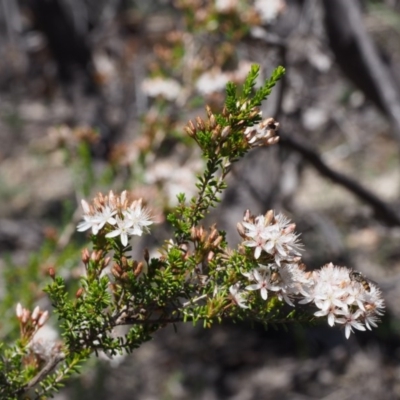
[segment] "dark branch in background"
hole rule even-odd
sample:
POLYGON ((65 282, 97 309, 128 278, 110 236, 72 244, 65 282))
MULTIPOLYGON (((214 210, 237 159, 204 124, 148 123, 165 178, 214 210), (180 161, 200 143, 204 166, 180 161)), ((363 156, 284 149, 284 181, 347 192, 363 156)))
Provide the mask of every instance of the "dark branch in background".
MULTIPOLYGON (((400 143, 400 105, 393 80, 375 49, 371 40, 364 28, 361 18, 361 14, 356 4, 347 0, 324 0, 328 33, 333 35, 330 39, 335 53, 345 51, 346 56, 342 58, 344 71, 355 72, 355 82, 364 92, 380 108, 389 116, 397 138, 400 143), (344 44, 344 50, 336 46, 344 44), (392 113, 395 113, 395 118, 391 118, 392 113), (349 21, 342 21, 348 17, 349 21)), ((375 217, 389 226, 400 226, 400 214, 392 207, 386 203, 355 180, 329 167, 322 159, 318 152, 302 139, 280 132, 280 144, 301 154, 305 160, 315 167, 320 174, 347 189, 363 202, 369 205, 374 211, 375 217)), ((287 48, 286 41, 263 30, 252 31, 252 36, 270 46, 278 47, 282 65, 285 65, 287 48)), ((283 77, 278 86, 278 95, 276 99, 275 112, 274 116, 279 120, 282 109, 282 102, 287 79, 283 77)))
POLYGON ((92 54, 86 38, 76 28, 73 23, 72 17, 68 13, 61 0, 44 1, 42 0, 31 0, 28 4, 29 8, 33 15, 37 28, 41 30, 46 37, 50 51, 57 65, 60 81, 67 86, 72 83, 74 76, 73 69, 78 68, 83 72, 87 80, 86 84, 88 89, 95 90, 96 86, 94 79, 92 67, 92 54))
POLYGON ((331 48, 335 55, 336 60, 341 69, 354 84, 387 115, 392 126, 394 135, 400 147, 400 99, 397 84, 366 30, 362 18, 361 11, 356 2, 347 0, 324 0, 326 29, 331 48))
POLYGON ((303 156, 305 160, 314 166, 320 174, 330 179, 334 182, 346 188, 362 201, 370 206, 374 211, 375 217, 389 226, 400 226, 400 215, 396 210, 360 184, 355 180, 343 174, 332 169, 322 160, 320 156, 312 147, 305 143, 303 139, 297 139, 291 134, 290 136, 281 132, 280 133, 280 144, 298 152, 303 156))

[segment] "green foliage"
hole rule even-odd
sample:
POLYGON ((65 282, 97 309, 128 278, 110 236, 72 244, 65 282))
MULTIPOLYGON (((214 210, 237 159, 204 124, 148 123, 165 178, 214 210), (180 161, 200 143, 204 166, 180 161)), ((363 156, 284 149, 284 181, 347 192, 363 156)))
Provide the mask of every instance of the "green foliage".
MULTIPOLYGON (((267 324, 288 321, 296 317, 288 312, 283 302, 272 295, 266 303, 256 291, 249 292, 246 299, 250 308, 238 307, 229 291, 231 286, 244 280, 243 274, 255 269, 258 265, 250 250, 230 250, 223 231, 218 231, 214 225, 207 229, 202 226, 209 211, 217 206, 226 187, 226 179, 232 164, 244 156, 253 146, 244 134, 245 130, 260 121, 259 106, 285 71, 282 67, 277 68, 261 88, 255 89, 260 66, 254 65, 241 89, 229 82, 226 88, 226 105, 220 113, 214 113, 207 107, 207 120, 200 119, 189 123, 185 130, 200 148, 206 161, 204 171, 196 177, 197 195, 188 201, 184 193, 178 195, 178 205, 166 216, 174 231, 175 241, 167 242, 160 251, 161 256, 150 259, 145 249, 144 261, 132 260, 130 244, 123 245, 121 238, 112 236, 113 225, 105 224, 91 236, 92 250, 84 249, 81 258, 86 270, 77 287, 54 271, 49 272, 52 280, 44 290, 53 306, 63 341, 51 349, 50 355, 36 354, 29 344, 35 333, 27 330, 23 317, 19 317, 20 326, 25 328, 25 343, 2 349, 0 368, 3 398, 44 398, 55 393, 71 375, 78 372, 81 365, 92 354, 103 352, 110 356, 132 352, 163 326, 183 321, 202 324, 206 328, 225 319, 238 320, 249 319, 267 324), (120 326, 130 326, 126 334, 116 334, 116 328, 120 326)), ((77 149, 85 172, 78 180, 81 193, 88 193, 90 181, 95 179, 87 146, 83 145, 77 149)), ((45 252, 32 261, 32 282, 39 286, 44 277, 35 278, 42 257, 46 258, 45 252)), ((7 278, 18 282, 18 269, 9 268, 7 278)), ((9 308, 19 299, 7 298, 4 305, 9 308)), ((125 204, 121 194, 118 205, 120 214, 125 204)), ((35 296, 22 299, 29 305, 33 304, 35 296)), ((111 202, 109 198, 101 197, 97 204, 111 202)), ((39 323, 31 315, 33 328, 39 323)), ((63 256, 59 253, 59 261, 63 264, 63 256)), ((24 273, 30 273, 30 266, 24 273)))

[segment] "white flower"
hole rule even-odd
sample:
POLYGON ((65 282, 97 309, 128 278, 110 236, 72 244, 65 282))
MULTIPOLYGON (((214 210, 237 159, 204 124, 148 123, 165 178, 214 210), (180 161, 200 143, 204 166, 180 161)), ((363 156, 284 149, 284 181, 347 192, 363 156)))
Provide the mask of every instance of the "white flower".
POLYGON ((332 307, 345 308, 347 305, 345 300, 345 296, 346 290, 338 288, 335 288, 331 286, 325 290, 320 291, 315 293, 314 301, 316 306, 322 310, 327 310, 332 307))
POLYGON ((142 89, 145 94, 150 97, 156 97, 161 96, 170 101, 177 99, 180 94, 182 90, 181 86, 176 80, 159 77, 154 78, 149 78, 144 80, 142 84, 142 89))
POLYGON ((300 303, 314 302, 315 306, 320 309, 313 314, 318 317, 328 316, 328 324, 332 326, 336 323, 344 324, 346 337, 348 339, 353 329, 365 331, 366 328, 371 329, 377 325, 379 315, 383 315, 384 303, 379 290, 372 282, 367 285, 363 285, 359 280, 354 279, 352 271, 343 267, 337 267, 331 263, 318 270, 314 271, 309 280, 300 288, 300 292, 304 298, 300 303))
POLYGON ((247 229, 246 234, 247 237, 253 238, 261 236, 262 234, 266 229, 266 220, 264 215, 260 215, 255 218, 255 223, 243 222, 242 223, 243 226, 247 229))
POLYGON ((268 290, 275 291, 279 290, 279 288, 270 282, 271 271, 269 267, 261 265, 252 271, 252 275, 254 279, 257 283, 250 285, 246 286, 245 289, 251 291, 256 290, 260 290, 261 297, 266 301, 268 297, 268 290))
POLYGON ((243 291, 240 290, 240 284, 239 282, 235 284, 231 286, 230 286, 229 290, 232 297, 232 298, 237 305, 242 308, 249 308, 247 304, 247 300, 245 295, 243 291))
POLYGON ((109 206, 104 206, 102 210, 97 214, 98 224, 97 226, 98 230, 102 229, 105 224, 107 223, 113 225, 117 224, 116 223, 116 219, 114 217, 117 212, 117 210, 113 209, 109 206))
POLYGON ((133 222, 131 220, 127 219, 123 219, 117 216, 116 219, 116 229, 106 234, 106 237, 110 238, 118 236, 121 236, 121 242, 123 246, 127 246, 128 242, 128 236, 131 234, 133 222))
POLYGON ((150 219, 149 212, 141 207, 141 202, 134 203, 128 208, 124 214, 124 218, 131 222, 132 229, 130 231, 130 235, 136 235, 141 236, 143 232, 149 232, 147 227, 154 223, 150 219))
POLYGON ((336 313, 345 316, 342 318, 336 318, 336 322, 342 324, 344 324, 345 330, 345 335, 347 339, 350 337, 350 333, 354 333, 353 328, 363 331, 365 331, 366 330, 362 323, 358 320, 361 315, 362 315, 362 311, 358 310, 353 313, 351 311, 347 310, 341 310, 336 313))
POLYGON ((286 260, 291 261, 294 256, 300 256, 298 238, 296 234, 289 232, 288 234, 285 230, 281 229, 279 224, 274 225, 270 226, 261 234, 265 241, 264 250, 268 253, 275 256, 275 261, 279 266, 282 260, 286 260))
POLYGON ((283 0, 255 0, 254 7, 255 9, 260 15, 261 20, 265 23, 270 23, 275 20, 284 7, 284 3, 283 0))
POLYGON ((265 238, 264 240, 261 236, 257 236, 257 237, 247 240, 243 242, 243 245, 247 247, 254 247, 255 249, 254 254, 254 258, 257 259, 260 257, 261 253, 264 248, 265 244, 265 238))
POLYGON ((244 131, 244 135, 248 143, 251 147, 255 147, 275 144, 279 141, 279 137, 277 136, 277 132, 279 128, 279 123, 272 118, 268 118, 255 125, 247 127, 244 131))
POLYGON ((143 232, 148 233, 150 224, 153 224, 148 210, 142 207, 142 199, 135 200, 131 200, 127 191, 123 191, 120 195, 116 195, 111 191, 105 196, 100 193, 96 196, 90 205, 84 200, 81 201, 84 212, 83 220, 77 227, 78 231, 84 231, 88 229, 92 229, 92 234, 97 235, 102 228, 106 226, 108 232, 105 236, 109 238, 121 236, 121 242, 125 247, 128 243, 128 236, 135 235, 141 236, 143 232))
POLYGON ((277 290, 276 294, 279 299, 284 301, 291 306, 294 306, 292 299, 294 295, 299 295, 302 285, 307 283, 310 281, 306 277, 304 271, 300 269, 298 264, 284 264, 280 267, 276 265, 273 268, 273 272, 271 275, 271 280, 277 290))
POLYGON ((336 316, 337 308, 334 307, 336 306, 330 306, 330 307, 318 311, 314 313, 315 316, 320 317, 327 316, 328 318, 328 323, 331 327, 334 326, 335 323, 337 318, 336 316))
POLYGON ((217 92, 223 91, 230 78, 228 74, 223 72, 219 68, 215 68, 211 70, 203 73, 198 79, 196 84, 196 88, 200 93, 204 95, 208 95, 217 92))
POLYGON ((262 215, 255 217, 253 222, 245 221, 241 223, 245 231, 242 234, 245 238, 243 245, 247 247, 255 247, 254 256, 257 260, 261 255, 263 251, 273 256, 277 265, 280 266, 283 261, 288 262, 294 261, 296 256, 300 256, 300 251, 301 245, 298 240, 298 235, 294 234, 295 225, 290 223, 288 219, 281 214, 276 215, 270 219, 267 212, 266 216, 262 215))
POLYGON ((77 230, 81 232, 85 231, 92 228, 92 232, 95 236, 97 234, 99 230, 98 226, 99 226, 100 221, 97 214, 94 214, 89 205, 85 200, 81 200, 82 207, 85 213, 83 217, 84 219, 85 220, 78 224, 77 229, 77 230))

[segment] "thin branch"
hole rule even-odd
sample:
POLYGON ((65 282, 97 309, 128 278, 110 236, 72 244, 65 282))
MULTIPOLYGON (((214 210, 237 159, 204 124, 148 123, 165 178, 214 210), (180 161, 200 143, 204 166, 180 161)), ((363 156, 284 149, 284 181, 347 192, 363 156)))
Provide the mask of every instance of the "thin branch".
POLYGON ((30 380, 25 386, 21 388, 18 394, 26 393, 28 391, 38 384, 41 381, 62 361, 65 359, 66 355, 62 352, 55 354, 35 377, 30 380))
POLYGON ((354 2, 342 0, 343 5, 346 7, 351 26, 352 26, 355 38, 358 43, 363 58, 370 70, 371 74, 377 85, 377 90, 381 98, 382 102, 394 129, 394 134, 398 141, 400 141, 400 105, 399 94, 387 67, 383 62, 376 49, 370 37, 366 31, 362 18, 360 10, 354 2))
POLYGON ((392 132, 400 146, 400 97, 396 83, 387 66, 384 62, 366 29, 358 2, 343 0, 324 0, 324 4, 327 23, 328 36, 330 36, 331 46, 341 67, 357 86, 382 109, 388 117, 392 127, 392 132))
POLYGON ((290 136, 280 132, 280 144, 298 152, 303 156, 305 160, 314 166, 320 174, 330 179, 334 182, 346 188, 363 202, 369 205, 374 211, 376 217, 389 226, 400 226, 400 214, 392 207, 355 180, 341 173, 336 171, 328 166, 314 149, 302 139, 301 140, 296 138, 291 134, 290 136))

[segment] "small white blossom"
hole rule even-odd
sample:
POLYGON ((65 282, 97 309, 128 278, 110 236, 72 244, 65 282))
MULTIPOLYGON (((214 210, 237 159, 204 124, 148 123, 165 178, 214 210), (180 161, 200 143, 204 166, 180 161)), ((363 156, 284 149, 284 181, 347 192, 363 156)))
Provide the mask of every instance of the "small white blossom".
POLYGON ((148 210, 142 206, 142 199, 134 200, 130 200, 128 193, 124 190, 119 196, 110 191, 106 197, 99 193, 90 205, 84 200, 81 202, 84 212, 83 219, 85 220, 78 224, 77 230, 82 231, 90 229, 95 236, 104 228, 109 232, 104 235, 108 238, 120 236, 121 242, 125 247, 128 243, 128 237, 134 235, 140 236, 144 233, 149 233, 149 225, 153 224, 148 210))
POLYGON ((116 225, 115 230, 112 231, 106 234, 106 237, 110 238, 114 237, 121 236, 121 242, 123 246, 127 246, 128 242, 128 237, 130 234, 132 230, 132 225, 133 225, 132 221, 128 219, 124 219, 117 217, 116 220, 116 225))
POLYGON ((211 70, 203 73, 198 79, 196 83, 196 88, 201 94, 205 95, 209 95, 216 92, 220 92, 224 90, 227 83, 229 82, 230 78, 229 74, 222 72, 219 68, 215 68, 211 70))
POLYGON ((267 266, 261 265, 252 271, 252 276, 257 283, 249 285, 244 289, 251 291, 260 290, 261 297, 265 300, 269 299, 268 298, 268 290, 275 291, 279 290, 279 287, 275 286, 270 280, 271 276, 271 269, 267 266))
POLYGON ((237 305, 242 308, 249 308, 247 304, 247 300, 245 294, 241 289, 240 291, 240 284, 239 282, 235 284, 231 286, 230 286, 229 290, 232 297, 232 298, 237 305))
POLYGON ((88 204, 85 200, 81 200, 82 207, 85 213, 83 217, 84 219, 85 220, 78 224, 77 229, 77 230, 81 232, 85 231, 92 228, 92 232, 95 236, 98 233, 99 229, 100 220, 98 215, 93 212, 90 208, 88 204))
MULTIPOLYGON (((255 125, 245 128, 244 135, 248 143, 252 147, 256 147, 270 145, 277 143, 279 141, 279 137, 277 135, 277 131, 279 128, 279 123, 272 118, 268 118, 255 125)), ((260 114, 261 117, 261 111, 260 114)))
POLYGON ((273 22, 284 8, 285 4, 283 0, 255 0, 254 6, 255 10, 260 14, 261 21, 265 23, 269 23, 273 22))
POLYGON ((238 2, 237 0, 216 0, 215 3, 215 8, 218 12, 222 13, 226 13, 236 9, 238 2))
POLYGON ((148 226, 154 223, 150 219, 149 212, 141 207, 141 202, 134 202, 126 211, 124 214, 125 219, 126 219, 132 223, 132 228, 130 232, 132 235, 136 235, 141 236, 143 232, 148 232, 148 226))
POLYGON ((336 313, 340 315, 343 315, 343 318, 336 318, 336 322, 342 324, 344 324, 345 330, 345 335, 347 339, 350 337, 350 333, 354 333, 353 328, 363 331, 365 331, 366 330, 363 324, 359 321, 359 317, 363 314, 361 310, 356 310, 353 314, 351 311, 347 310, 340 310, 336 313))
POLYGON ((298 236, 294 232, 295 225, 290 223, 288 219, 281 214, 277 214, 272 219, 262 215, 258 216, 249 221, 244 221, 240 224, 243 226, 245 239, 242 244, 247 247, 254 247, 254 258, 258 259, 264 251, 274 257, 275 262, 279 267, 283 261, 291 263, 300 253, 301 244, 299 243, 298 236))
POLYGON ((142 89, 145 94, 150 97, 156 97, 160 96, 170 101, 176 100, 182 91, 182 87, 176 80, 159 77, 149 78, 144 80, 142 84, 142 89))

